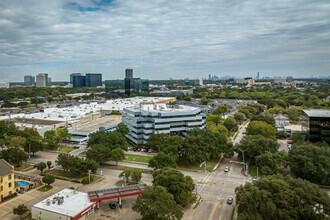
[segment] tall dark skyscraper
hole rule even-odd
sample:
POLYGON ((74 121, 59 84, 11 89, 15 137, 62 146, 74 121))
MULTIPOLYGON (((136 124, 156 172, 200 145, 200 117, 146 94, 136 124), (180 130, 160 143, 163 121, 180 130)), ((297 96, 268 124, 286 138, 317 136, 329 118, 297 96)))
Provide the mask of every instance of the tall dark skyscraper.
POLYGON ((133 69, 125 69, 125 76, 124 80, 125 84, 125 93, 128 97, 129 95, 130 97, 131 91, 134 85, 133 84, 133 69))
POLYGON ((258 73, 257 71, 257 75, 256 79, 260 79, 259 71, 258 73))
POLYGON ((87 73, 85 77, 85 86, 88 87, 93 87, 102 86, 102 74, 98 73, 87 73))
POLYGON ((72 82, 73 87, 77 88, 78 86, 78 88, 81 87, 85 87, 85 76, 83 74, 79 73, 74 73, 76 74, 71 74, 70 77, 70 83, 72 82))
POLYGON ((24 76, 24 85, 26 86, 30 86, 34 84, 35 84, 35 77, 30 75, 26 75, 28 76, 24 76))
POLYGON ((133 78, 133 69, 125 69, 125 78, 133 78))

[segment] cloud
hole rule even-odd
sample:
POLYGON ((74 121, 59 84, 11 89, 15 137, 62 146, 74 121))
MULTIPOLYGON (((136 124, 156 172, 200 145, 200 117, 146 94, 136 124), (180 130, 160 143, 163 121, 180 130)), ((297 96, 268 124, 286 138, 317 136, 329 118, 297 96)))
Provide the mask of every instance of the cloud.
POLYGON ((0 80, 22 81, 24 75, 47 71, 54 80, 68 80, 70 72, 102 72, 104 79, 123 78, 125 68, 130 67, 134 68, 137 75, 144 78, 161 79, 190 77, 191 78, 204 77, 208 74, 243 76, 254 74, 258 71, 262 74, 303 76, 318 75, 329 75, 330 65, 330 27, 329 18, 330 2, 319 0, 315 1, 275 0, 266 1, 258 0, 231 0, 180 0, 176 1, 154 0, 139 1, 133 0, 79 0, 70 2, 63 0, 48 1, 36 0, 1 0, 0 5, 2 11, 0 15, 0 80))

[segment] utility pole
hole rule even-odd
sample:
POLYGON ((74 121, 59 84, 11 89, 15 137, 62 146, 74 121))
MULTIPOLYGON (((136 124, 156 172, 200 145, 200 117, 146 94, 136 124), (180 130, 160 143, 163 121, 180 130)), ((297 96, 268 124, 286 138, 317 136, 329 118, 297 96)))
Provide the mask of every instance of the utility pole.
POLYGON ((29 147, 29 157, 28 160, 30 164, 31 161, 31 134, 30 132, 30 136, 29 147))
POLYGON ((89 185, 90 183, 90 176, 91 170, 88 170, 89 178, 89 185))

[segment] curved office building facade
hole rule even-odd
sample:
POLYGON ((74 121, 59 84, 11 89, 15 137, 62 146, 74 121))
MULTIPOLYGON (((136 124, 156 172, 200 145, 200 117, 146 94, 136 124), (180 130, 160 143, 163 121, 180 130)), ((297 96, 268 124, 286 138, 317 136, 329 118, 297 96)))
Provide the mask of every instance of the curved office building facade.
POLYGON ((131 141, 137 145, 144 145, 149 137, 150 134, 164 133, 169 134, 186 136, 188 130, 196 127, 201 129, 206 127, 206 115, 200 108, 180 105, 181 106, 175 105, 168 105, 164 103, 158 104, 151 104, 149 103, 145 104, 141 103, 141 104, 133 107, 125 108, 122 113, 122 121, 126 124, 130 131, 127 136, 131 141))

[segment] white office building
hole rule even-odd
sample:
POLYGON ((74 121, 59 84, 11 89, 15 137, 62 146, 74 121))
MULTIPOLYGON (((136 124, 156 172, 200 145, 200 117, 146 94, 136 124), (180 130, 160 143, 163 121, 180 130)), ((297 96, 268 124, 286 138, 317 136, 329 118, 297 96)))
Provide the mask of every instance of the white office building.
POLYGON ((48 74, 38 74, 36 77, 36 87, 45 87, 47 86, 48 78, 48 74))
POLYGON ((199 128, 206 128, 206 115, 200 108, 188 106, 180 105, 168 105, 165 103, 156 103, 158 104, 143 102, 133 107, 124 108, 122 115, 122 120, 128 127, 130 131, 127 137, 133 142, 138 145, 142 145, 146 144, 150 134, 154 134, 161 133, 181 135, 185 136, 188 130, 196 127, 199 128))
POLYGON ((198 86, 203 86, 203 80, 199 78, 195 80, 194 84, 198 86))

